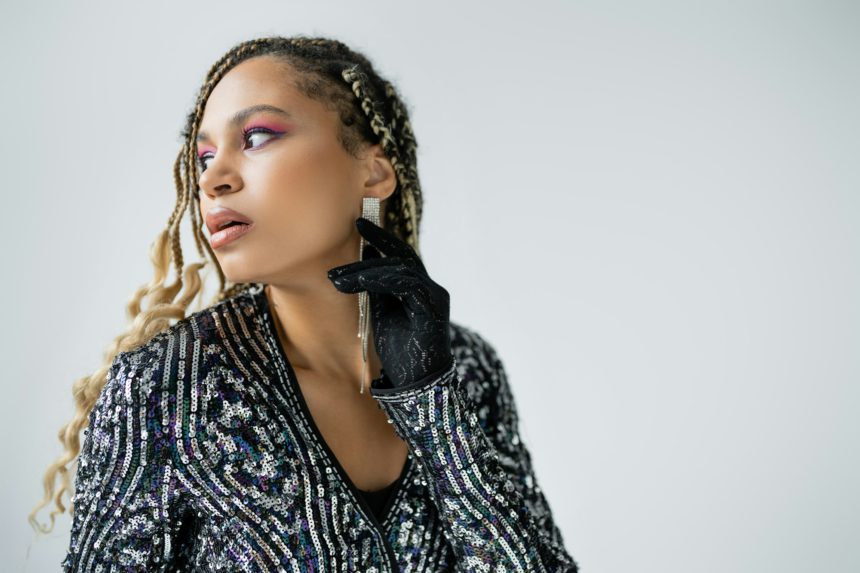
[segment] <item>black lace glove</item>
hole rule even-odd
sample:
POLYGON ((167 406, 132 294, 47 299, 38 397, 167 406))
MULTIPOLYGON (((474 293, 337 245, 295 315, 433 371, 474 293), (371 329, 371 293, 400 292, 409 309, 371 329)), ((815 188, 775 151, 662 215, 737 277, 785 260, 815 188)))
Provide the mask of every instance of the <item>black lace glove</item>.
POLYGON ((383 376, 371 385, 386 388, 387 383, 398 389, 408 386, 418 386, 443 374, 453 363, 449 326, 449 293, 429 277, 421 260, 413 248, 393 234, 363 217, 356 219, 356 227, 369 244, 365 245, 362 260, 333 268, 328 271, 328 276, 338 290, 345 293, 368 291, 375 347, 382 363, 383 376))

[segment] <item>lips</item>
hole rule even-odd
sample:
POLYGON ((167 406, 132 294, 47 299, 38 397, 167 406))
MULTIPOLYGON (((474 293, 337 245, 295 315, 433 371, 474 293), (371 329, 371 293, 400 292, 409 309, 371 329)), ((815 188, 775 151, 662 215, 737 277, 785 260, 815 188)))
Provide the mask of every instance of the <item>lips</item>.
POLYGON ((238 223, 251 225, 253 222, 250 218, 232 209, 222 206, 216 206, 209 210, 205 217, 205 223, 211 235, 234 223, 238 223))

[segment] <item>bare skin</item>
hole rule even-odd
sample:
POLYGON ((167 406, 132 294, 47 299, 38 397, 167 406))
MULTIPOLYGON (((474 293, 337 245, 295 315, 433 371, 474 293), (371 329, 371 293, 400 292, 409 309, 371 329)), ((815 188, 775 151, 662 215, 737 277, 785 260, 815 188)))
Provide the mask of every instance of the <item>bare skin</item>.
MULTIPOLYGON (((202 217, 215 206, 226 206, 248 216, 255 225, 240 239, 214 250, 217 259, 229 281, 263 283, 277 325, 280 342, 295 371, 304 398, 323 437, 354 484, 362 490, 376 491, 396 480, 404 465, 408 449, 368 391, 359 393, 363 365, 358 328, 358 295, 339 292, 327 277, 328 269, 358 260, 360 236, 353 221, 361 215, 362 197, 379 197, 384 217, 385 200, 396 190, 396 172, 379 145, 367 145, 358 160, 345 151, 338 140, 339 120, 336 112, 302 94, 292 84, 296 71, 265 55, 242 62, 223 77, 209 96, 199 129, 207 136, 197 145, 205 169, 201 172, 199 198, 202 217), (289 112, 289 117, 270 111, 255 112, 238 125, 229 121, 233 114, 256 104, 268 104, 289 112), (262 126, 278 133, 242 133, 248 129, 262 126)), ((367 382, 380 374, 381 365, 370 331, 367 382)))

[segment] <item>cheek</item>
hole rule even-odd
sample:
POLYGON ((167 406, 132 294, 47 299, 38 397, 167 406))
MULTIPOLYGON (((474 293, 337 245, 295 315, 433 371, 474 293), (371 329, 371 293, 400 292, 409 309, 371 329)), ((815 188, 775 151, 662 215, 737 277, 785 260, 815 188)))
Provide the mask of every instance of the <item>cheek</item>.
POLYGON ((258 212, 262 215, 266 233, 278 244, 288 243, 294 245, 300 242, 311 248, 316 247, 321 248, 347 238, 352 231, 351 224, 360 209, 360 201, 351 189, 350 165, 331 151, 311 147, 300 150, 294 148, 288 153, 273 155, 259 171, 260 180, 253 183, 246 181, 250 190, 259 193, 258 212))

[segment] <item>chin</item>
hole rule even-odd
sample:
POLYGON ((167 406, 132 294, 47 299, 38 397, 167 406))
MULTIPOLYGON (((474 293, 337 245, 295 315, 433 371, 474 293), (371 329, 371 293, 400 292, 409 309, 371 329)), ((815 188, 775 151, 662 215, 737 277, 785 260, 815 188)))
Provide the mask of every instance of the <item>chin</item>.
POLYGON ((239 262, 237 253, 237 260, 230 262, 231 255, 219 257, 219 264, 226 280, 233 283, 257 283, 263 281, 258 272, 251 272, 247 268, 245 261, 239 262))

